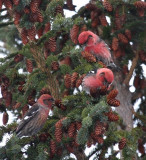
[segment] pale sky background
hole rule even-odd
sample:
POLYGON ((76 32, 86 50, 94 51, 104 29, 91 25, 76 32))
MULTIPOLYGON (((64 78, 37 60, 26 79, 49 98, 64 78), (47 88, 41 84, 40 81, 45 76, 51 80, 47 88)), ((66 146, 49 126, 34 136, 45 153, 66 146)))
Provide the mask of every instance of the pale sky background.
MULTIPOLYGON (((76 9, 76 11, 86 4, 89 3, 89 0, 79 1, 81 0, 73 0, 73 4, 77 6, 76 9)), ((76 13, 73 11, 68 11, 66 9, 64 13, 66 17, 70 17, 76 13)), ((12 113, 8 111, 9 117, 8 125, 9 124, 13 121, 14 117, 15 118, 12 114, 12 113)), ((134 106, 134 109, 137 110, 140 103, 141 102, 140 99, 138 100, 137 101, 134 106)), ((0 144, 0 146, 4 146, 7 138, 9 137, 7 136, 6 135, 3 139, 3 140, 0 144)), ((88 147, 85 152, 88 155, 92 149, 95 147, 93 146, 89 149, 88 147)), ((4 125, 2 123, 2 113, 0 113, 0 126, 4 125)), ((146 67, 144 64, 143 67, 145 78, 146 76, 146 67)), ((130 89, 131 92, 134 92, 135 90, 134 86, 131 86, 130 89)), ((129 84, 132 85, 133 83, 134 77, 134 75, 131 79, 129 84)), ((128 65, 129 69, 131 65, 131 62, 129 62, 129 67, 128 65)), ((1 57, 4 55, 0 54, 0 58, 1 57)), ((115 150, 116 149, 118 148, 116 144, 115 150)), ((93 155, 90 159, 91 160, 93 159, 93 155)), ((107 16, 107 20, 109 21, 109 19, 107 16)), ((3 43, 0 43, 0 47, 2 44, 3 43)), ((1 96, 1 91, 0 93, 0 98, 1 96)), ((110 154, 110 149, 108 153, 110 154)), ((136 73, 132 74, 135 75, 135 74, 136 73)), ((72 155, 74 158, 73 154, 72 155)), ((119 158, 119 155, 118 156, 119 158)))

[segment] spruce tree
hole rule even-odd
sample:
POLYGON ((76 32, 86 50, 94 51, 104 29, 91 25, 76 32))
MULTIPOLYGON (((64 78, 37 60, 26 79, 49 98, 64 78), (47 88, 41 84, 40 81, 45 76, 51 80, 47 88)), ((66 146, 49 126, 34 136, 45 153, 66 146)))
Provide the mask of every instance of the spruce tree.
POLYGON ((12 135, 7 141, 6 145, 0 148, 0 159, 3 160, 41 160, 45 160, 74 159, 71 153, 79 160, 96 159, 103 160, 107 159, 118 160, 117 156, 120 152, 121 158, 119 159, 130 160, 145 159, 145 147, 144 149, 146 126, 145 108, 146 82, 142 68, 146 63, 146 50, 145 46, 146 40, 146 15, 145 17, 146 2, 134 0, 92 0, 87 4, 79 9, 72 17, 68 18, 64 17, 64 10, 75 11, 76 7, 71 0, 0 0, 0 40, 5 44, 1 47, 0 52, 6 55, 0 59, 0 82, 2 97, 0 100, 0 111, 3 116, 3 126, 0 127, 0 142, 6 133, 12 135), (84 77, 90 72, 98 68, 108 67, 104 63, 98 60, 90 53, 85 54, 82 47, 78 44, 78 37, 80 33, 89 30, 98 35, 107 43, 110 48, 114 63, 121 69, 114 71, 114 82, 108 89, 104 86, 99 89, 97 94, 88 94, 82 90, 82 82, 84 77), (26 137, 18 138, 14 131, 18 125, 17 121, 22 119, 26 113, 42 94, 51 94, 55 101, 55 103, 44 127, 39 133, 31 137, 26 137), (11 124, 7 124, 9 117, 8 110, 15 114, 15 118, 11 124), (95 146, 89 155, 86 155, 85 150, 93 145, 95 146), (136 111, 133 107, 137 100, 141 101, 136 111), (135 92, 131 91, 130 87, 135 87, 135 92), (114 149, 115 144, 118 144, 118 149, 114 149), (107 154, 109 149, 111 149, 111 154, 107 154), (131 77, 135 80, 130 83, 131 77))

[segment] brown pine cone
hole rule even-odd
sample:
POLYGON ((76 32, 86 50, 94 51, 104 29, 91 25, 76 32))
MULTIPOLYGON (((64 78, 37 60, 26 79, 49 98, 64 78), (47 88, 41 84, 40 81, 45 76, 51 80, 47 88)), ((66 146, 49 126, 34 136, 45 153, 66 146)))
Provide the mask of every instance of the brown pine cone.
POLYGON ((83 52, 85 51, 81 52, 82 56, 89 62, 96 62, 96 57, 94 56, 89 52, 83 52))
POLYGON ((142 139, 138 139, 138 150, 143 156, 145 154, 145 150, 144 143, 142 139))
POLYGON ((50 148, 51 152, 53 155, 56 154, 57 150, 56 143, 54 140, 51 140, 50 143, 50 148))
POLYGON ((115 36, 112 41, 112 48, 115 52, 117 50, 119 46, 119 42, 117 38, 115 36))
POLYGON ((29 73, 32 73, 33 69, 33 64, 31 60, 30 59, 26 59, 26 68, 29 73))
POLYGON ((37 32, 39 38, 41 38, 41 37, 43 34, 44 28, 42 27, 38 29, 37 32))
POLYGON ((87 31, 87 27, 85 23, 82 27, 81 26, 80 32, 87 31))
POLYGON ((100 144, 103 144, 104 140, 103 137, 98 136, 97 138, 97 142, 100 144))
POLYGON ((103 13, 100 17, 99 15, 99 19, 100 21, 102 26, 108 26, 108 23, 104 14, 103 13))
POLYGON ((19 108, 21 105, 21 103, 20 102, 16 102, 18 103, 14 104, 12 108, 15 109, 19 108))
POLYGON ((21 38, 24 45, 28 43, 29 42, 27 37, 28 35, 27 34, 27 30, 24 28, 22 28, 21 34, 21 38))
POLYGON ((87 75, 85 74, 82 75, 77 79, 76 84, 76 88, 78 88, 82 83, 83 78, 87 75))
POLYGON ((38 9, 39 5, 38 0, 31 0, 30 7, 32 13, 35 13, 38 9))
POLYGON ((144 15, 145 9, 141 8, 137 8, 138 15, 141 17, 145 16, 144 15))
POLYGON ((24 13, 27 14, 31 13, 30 12, 30 9, 27 5, 24 9, 24 13))
POLYGON ((146 2, 140 1, 136 1, 134 4, 136 8, 142 9, 146 8, 146 2))
POLYGON ((85 7, 87 10, 94 11, 92 10, 97 10, 98 8, 95 4, 89 3, 88 4, 87 3, 85 7))
POLYGON ((107 90, 108 90, 107 86, 102 86, 99 91, 99 94, 102 95, 106 95, 107 94, 107 90))
POLYGON ((18 5, 20 1, 21 0, 12 0, 14 4, 14 5, 18 5))
POLYGON ((122 71, 124 75, 127 75, 129 72, 128 67, 125 63, 125 65, 123 65, 122 71))
POLYGON ((36 30, 35 26, 32 26, 31 28, 27 30, 27 33, 30 40, 34 41, 35 39, 36 34, 36 30))
POLYGON ((94 131, 96 136, 97 136, 101 135, 103 130, 103 126, 101 122, 97 121, 95 127, 95 131, 94 131))
POLYGON ((140 79, 139 75, 136 75, 134 79, 134 86, 137 90, 138 87, 139 89, 140 79))
POLYGON ((121 33, 119 33, 118 36, 119 39, 122 43, 127 44, 129 42, 125 35, 121 33))
POLYGON ((104 0, 103 3, 104 8, 108 11, 111 12, 113 10, 112 6, 109 2, 108 0, 104 0))
POLYGON ((8 77, 4 75, 1 77, 1 79, 5 87, 8 87, 10 83, 10 81, 8 77))
POLYGON ((63 105, 61 101, 62 100, 57 99, 59 100, 55 100, 55 105, 62 110, 66 110, 66 106, 63 105))
POLYGON ((65 145, 68 152, 70 153, 74 153, 74 149, 71 145, 67 144, 65 145))
POLYGON ((43 17, 43 16, 39 9, 34 13, 36 14, 38 18, 37 17, 38 21, 38 22, 42 23, 44 18, 43 17))
POLYGON ((78 42, 79 26, 77 25, 75 23, 70 31, 70 36, 73 43, 77 44, 78 42))
POLYGON ((91 26, 94 28, 96 28, 100 23, 98 18, 94 18, 91 23, 91 26))
POLYGON ((60 14, 63 16, 64 16, 63 9, 63 7, 58 5, 55 10, 55 15, 60 14))
POLYGON ((117 89, 113 89, 112 92, 111 90, 107 97, 107 99, 114 99, 117 95, 118 94, 118 90, 117 89))
POLYGON ((4 0, 3 2, 6 8, 11 10, 13 7, 13 5, 11 1, 9 0, 4 0))
POLYGON ((53 71, 57 71, 59 68, 59 63, 57 61, 53 61, 51 64, 51 67, 53 71))
POLYGON ((139 57, 142 62, 146 62, 146 53, 142 50, 140 50, 139 53, 139 57))
POLYGON ((50 93, 49 89, 44 87, 44 89, 43 87, 40 91, 41 96, 43 94, 50 94, 50 93))
POLYGON ((121 17, 116 17, 115 20, 115 29, 119 30, 120 29, 122 28, 121 17))
POLYGON ((8 116, 7 112, 4 112, 3 115, 3 125, 6 125, 8 121, 9 116, 8 116))
POLYGON ((140 79, 140 89, 145 89, 146 87, 146 79, 140 79))
POLYGON ((82 126, 82 123, 77 121, 76 122, 76 127, 78 131, 79 131, 82 126))
POLYGON ((108 112, 107 114, 109 122, 110 121, 118 121, 119 120, 119 116, 118 115, 113 113, 114 112, 108 112))
POLYGON ((64 83, 66 88, 70 88, 71 86, 71 75, 67 74, 64 76, 64 83))
POLYGON ((19 12, 15 12, 14 15, 14 24, 17 25, 20 23, 21 15, 19 12))
POLYGON ((55 52, 56 50, 57 45, 56 47, 56 41, 55 37, 53 37, 49 38, 49 42, 48 40, 49 45, 49 49, 51 52, 55 52))
POLYGON ((10 106, 12 102, 12 93, 8 91, 6 96, 5 97, 5 103, 6 107, 10 106))
POLYGON ((49 134, 43 133, 39 135, 39 140, 42 142, 46 142, 46 141, 49 136, 49 134))
POLYGON ((48 32, 49 30, 50 32, 51 26, 50 21, 49 23, 48 21, 45 25, 44 32, 44 34, 48 32))
POLYGON ((74 11, 74 6, 72 2, 72 0, 67 0, 67 5, 69 10, 74 11))
POLYGON ((73 72, 71 78, 71 87, 74 88, 76 84, 77 79, 79 74, 77 72, 73 72))
POLYGON ((87 142, 87 147, 90 148, 93 143, 93 141, 91 137, 90 137, 87 142))
POLYGON ((71 138, 73 138, 75 134, 76 130, 76 125, 75 127, 76 123, 73 122, 69 125, 68 130, 68 136, 71 138))
POLYGON ((24 56, 22 54, 18 54, 14 57, 14 61, 17 63, 21 61, 22 61, 24 56))
POLYGON ((131 32, 130 30, 126 29, 125 32, 126 37, 127 37, 130 41, 132 37, 131 32))
POLYGON ((111 106, 117 107, 120 106, 120 101, 116 99, 107 99, 107 103, 111 106))
POLYGON ((30 15, 29 13, 29 18, 30 22, 34 22, 33 23, 35 22, 39 22, 38 17, 39 16, 35 13, 31 13, 30 15))
POLYGON ((126 143, 126 141, 127 141, 125 137, 124 137, 120 140, 119 145, 119 149, 121 150, 125 147, 126 143))
POLYGON ((61 142, 63 134, 62 129, 62 120, 59 120, 55 125, 55 138, 57 142, 61 142))

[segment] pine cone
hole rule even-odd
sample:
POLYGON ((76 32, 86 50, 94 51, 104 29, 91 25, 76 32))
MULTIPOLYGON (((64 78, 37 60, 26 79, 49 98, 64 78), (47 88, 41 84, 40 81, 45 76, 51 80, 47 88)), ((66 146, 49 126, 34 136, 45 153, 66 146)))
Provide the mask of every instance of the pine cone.
POLYGON ((36 13, 32 13, 29 15, 29 19, 31 23, 32 21, 34 23, 35 22, 39 22, 38 15, 36 13))
POLYGON ((1 77, 1 79, 5 87, 8 87, 10 83, 10 81, 8 77, 4 75, 1 77))
POLYGON ((85 74, 82 75, 77 79, 76 84, 76 88, 78 88, 82 83, 83 78, 87 75, 85 74))
POLYGON ((51 26, 50 21, 49 23, 48 21, 45 25, 44 32, 44 34, 48 32, 49 30, 50 32, 51 26))
POLYGON ((57 142, 61 142, 63 134, 62 131, 62 120, 59 120, 55 125, 55 138, 57 142))
POLYGON ((96 57, 94 56, 89 52, 83 52, 85 51, 81 52, 82 56, 86 59, 87 59, 88 62, 96 62, 96 57))
POLYGON ((46 142, 46 141, 49 136, 49 134, 43 133, 39 135, 39 140, 42 142, 46 142))
POLYGON ((14 58, 14 62, 18 63, 18 62, 22 61, 24 56, 21 54, 17 54, 14 58))
POLYGON ((145 149, 144 144, 142 139, 138 139, 138 150, 143 156, 145 153, 145 149))
POLYGON ((98 12, 96 10, 92 10, 94 11, 91 11, 90 15, 92 22, 94 19, 98 19, 98 12))
POLYGON ((134 4, 136 8, 142 9, 146 8, 146 2, 140 1, 136 1, 134 4))
POLYGON ((57 143, 53 140, 51 140, 50 143, 50 149, 53 155, 56 154, 57 149, 56 144, 57 143))
POLYGON ((69 125, 68 130, 68 136, 71 138, 73 138, 76 131, 76 126, 75 128, 76 123, 73 122, 69 125))
POLYGON ((21 15, 19 12, 15 12, 14 15, 14 24, 17 25, 20 23, 21 15))
POLYGON ((145 9, 141 8, 138 8, 137 11, 139 16, 142 17, 144 16, 145 9))
POLYGON ((51 52, 55 52, 56 50, 56 42, 55 37, 51 37, 51 39, 50 37, 48 42, 49 44, 49 48, 51 52))
POLYGON ((126 29, 125 32, 126 37, 127 37, 130 41, 132 37, 131 32, 130 30, 126 29))
POLYGON ((107 103, 111 106, 117 107, 120 106, 120 101, 116 99, 107 99, 107 103))
POLYGON ((11 92, 7 92, 7 95, 5 97, 5 103, 6 107, 10 106, 12 102, 12 93, 11 92))
POLYGON ((8 121, 9 116, 8 116, 7 112, 4 112, 3 115, 3 125, 6 125, 8 121))
POLYGON ((0 0, 0 11, 2 9, 3 1, 4 0, 0 0))
POLYGON ((142 62, 146 62, 146 53, 142 50, 140 50, 139 53, 139 57, 142 62))
POLYGON ((81 26, 80 32, 87 31, 87 27, 85 23, 82 27, 81 26))
POLYGON ((66 110, 66 107, 62 104, 61 100, 57 99, 59 100, 55 100, 55 105, 62 110, 66 110))
POLYGON ((97 138, 97 142, 100 144, 103 144, 104 140, 103 137, 98 136, 97 138))
POLYGON ((99 94, 102 95, 106 95, 108 88, 106 86, 102 86, 99 91, 99 94))
POLYGON ((76 122, 76 127, 78 131, 79 131, 82 126, 82 123, 77 121, 76 122))
POLYGON ((119 32, 118 37, 119 39, 122 43, 127 44, 128 42, 128 40, 124 34, 120 33, 119 32))
POLYGON ((38 22, 42 23, 44 18, 43 17, 43 16, 39 9, 36 9, 38 10, 34 13, 38 16, 37 17, 38 22))
POLYGON ((86 4, 85 8, 91 11, 96 10, 98 9, 96 5, 91 3, 87 3, 89 4, 86 4))
POLYGON ((98 95, 99 97, 99 90, 96 88, 90 88, 90 94, 92 97, 97 98, 98 95))
POLYGON ((87 147, 90 148, 93 143, 93 141, 91 137, 90 137, 87 142, 87 147))
POLYGON ((123 137, 120 141, 119 144, 119 149, 121 150, 125 147, 127 139, 126 141, 126 138, 123 137))
POLYGON ((140 83, 140 79, 139 75, 136 75, 134 79, 134 87, 137 89, 138 88, 140 83))
POLYGON ((27 30, 27 33, 30 40, 34 41, 35 40, 36 30, 35 26, 32 26, 31 28, 27 30))
POLYGON ((40 91, 41 96, 43 94, 50 94, 50 93, 49 89, 44 87, 44 89, 43 87, 40 91))
POLYGON ((27 36, 27 31, 24 27, 21 32, 21 38, 24 45, 28 43, 29 42, 27 36))
POLYGON ((107 99, 114 99, 117 95, 118 94, 118 90, 117 89, 113 89, 112 92, 111 90, 107 97, 107 99))
POLYGON ((6 8, 11 10, 13 7, 13 5, 11 1, 9 0, 4 0, 3 2, 6 7, 6 8))
POLYGON ((94 28, 96 28, 100 23, 98 18, 94 18, 91 23, 91 26, 94 28))
POLYGON ((109 122, 110 121, 118 121, 119 120, 119 116, 115 114, 112 112, 108 112, 107 114, 109 122))
POLYGON ((125 56, 125 52, 124 48, 119 47, 117 51, 113 51, 114 57, 117 58, 124 56, 125 56))
POLYGON ((39 5, 38 0, 31 0, 30 7, 32 13, 35 13, 38 9, 39 5))
POLYGON ((140 79, 140 89, 142 89, 142 90, 146 88, 146 79, 140 79))
POLYGON ((59 68, 59 63, 57 61, 53 61, 51 64, 51 67, 53 71, 57 71, 59 68))
POLYGON ((67 74, 64 76, 64 80, 65 86, 66 88, 70 88, 71 86, 71 75, 67 74))
POLYGON ((108 0, 104 0, 103 3, 104 8, 108 11, 111 12, 113 10, 112 6, 109 2, 108 0))
POLYGON ((24 117, 24 116, 27 112, 29 110, 29 106, 27 105, 25 105, 22 109, 22 117, 24 117))
POLYGON ((72 0, 67 0, 67 5, 69 10, 73 11, 74 10, 74 6, 73 5, 72 0))
POLYGON ((76 81, 78 77, 78 73, 77 72, 73 72, 71 78, 71 87, 74 88, 76 84, 76 81))
POLYGON ((38 29, 37 32, 39 38, 41 38, 43 34, 44 28, 42 27, 38 29))
POLYGON ((116 17, 115 20, 115 29, 119 30, 120 29, 122 28, 121 17, 116 17))
POLYGON ((15 5, 19 5, 20 0, 12 0, 14 4, 15 5))
POLYGON ((123 65, 122 71, 124 75, 127 75, 129 73, 128 66, 127 65, 123 65))
POLYGON ((69 153, 74 153, 74 148, 68 144, 65 145, 67 150, 68 150, 69 153))
POLYGON ((78 25, 74 24, 72 29, 70 31, 70 36, 73 43, 77 44, 78 43, 78 39, 79 27, 78 25))
POLYGON ((24 9, 24 13, 27 14, 31 13, 30 12, 30 10, 28 6, 27 5, 24 9))
POLYGON ((60 14, 63 16, 64 16, 63 11, 63 7, 58 5, 55 10, 55 15, 60 14))
POLYGON ((14 104, 12 108, 15 109, 19 108, 21 105, 20 101, 19 103, 18 101, 15 105, 14 104))
POLYGON ((33 69, 33 64, 31 60, 30 59, 26 59, 26 68, 29 73, 32 73, 33 69))
POLYGON ((119 42, 117 38, 115 36, 112 41, 112 48, 115 52, 117 50, 119 46, 119 42))
POLYGON ((108 26, 108 23, 104 14, 103 13, 100 17, 99 15, 99 19, 103 27, 104 26, 108 26))
POLYGON ((103 128, 102 123, 101 123, 97 121, 95 127, 95 131, 94 131, 96 136, 98 136, 102 134, 103 128))

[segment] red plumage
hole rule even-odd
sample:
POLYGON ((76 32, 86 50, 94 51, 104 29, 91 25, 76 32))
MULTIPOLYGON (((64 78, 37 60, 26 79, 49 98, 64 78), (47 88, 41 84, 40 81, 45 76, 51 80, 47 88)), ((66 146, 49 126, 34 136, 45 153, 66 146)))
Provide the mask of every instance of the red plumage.
POLYGON ((109 87, 109 85, 113 82, 114 78, 113 72, 110 69, 106 68, 101 68, 96 71, 98 72, 94 74, 90 74, 84 77, 82 85, 83 85, 83 90, 87 91, 88 92, 92 89, 99 89, 103 86, 105 86, 109 87))
POLYGON ((31 136, 38 133, 44 125, 48 117, 49 112, 52 106, 52 102, 53 98, 48 94, 43 94, 38 100, 28 111, 24 116, 22 120, 19 124, 16 130, 16 133, 18 137, 27 136, 31 136))
POLYGON ((106 43, 102 40, 101 40, 99 36, 90 31, 84 31, 79 35, 78 40, 81 45, 82 45, 86 44, 85 45, 84 51, 92 53, 97 59, 102 61, 107 65, 111 63, 112 62, 113 62, 110 51, 106 43))

